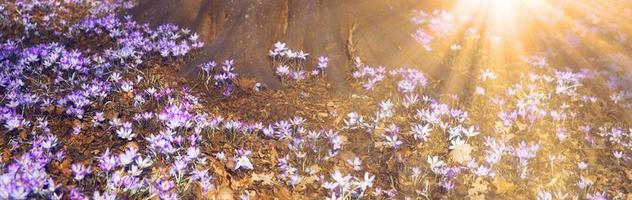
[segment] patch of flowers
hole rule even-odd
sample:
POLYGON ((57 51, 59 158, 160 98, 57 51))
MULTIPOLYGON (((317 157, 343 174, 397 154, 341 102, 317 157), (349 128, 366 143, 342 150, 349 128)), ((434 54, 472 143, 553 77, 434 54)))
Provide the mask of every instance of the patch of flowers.
MULTIPOLYGON (((461 24, 467 21, 468 16, 463 16, 444 10, 435 10, 429 13, 427 13, 421 10, 415 10, 411 19, 411 22, 418 26, 417 30, 411 35, 426 51, 432 51, 434 42, 447 37, 454 33, 461 24)), ((475 28, 468 31, 471 32, 475 32, 475 28)), ((460 47, 453 46, 453 49, 460 47)))
POLYGON ((234 60, 226 60, 220 64, 222 65, 216 68, 217 64, 215 61, 212 61, 199 65, 199 67, 203 72, 203 76, 205 79, 207 85, 212 81, 215 86, 221 88, 223 96, 230 96, 232 92, 235 88, 235 83, 238 75, 234 71, 234 60))
MULTIPOLYGON (((625 118, 632 105, 630 89, 623 83, 625 74, 599 69, 574 69, 557 67, 550 53, 520 56, 517 66, 526 70, 514 72, 487 66, 469 71, 471 83, 462 94, 444 94, 432 90, 432 79, 419 68, 371 66, 356 58, 351 74, 355 88, 351 96, 332 99, 344 102, 340 104, 316 102, 328 112, 310 115, 311 106, 285 117, 250 118, 250 113, 239 116, 196 93, 196 88, 180 87, 152 73, 151 69, 172 67, 204 45, 197 33, 167 23, 153 28, 118 13, 134 5, 126 1, 83 1, 9 1, 0 3, 0 26, 12 30, 0 33, 0 161, 0 199, 209 199, 237 194, 246 199, 252 196, 249 190, 270 186, 287 199, 301 199, 312 193, 327 199, 365 199, 512 198, 519 195, 537 199, 623 199, 629 190, 625 177, 632 159, 632 129, 625 118)), ((324 76, 329 64, 328 57, 319 57, 313 70, 307 71, 308 53, 289 49, 285 43, 277 42, 269 52, 275 72, 282 80, 304 80, 310 77, 324 76)), ((454 33, 456 28, 467 19, 445 11, 425 12, 417 11, 411 21, 420 27, 412 36, 428 51, 438 42, 454 33)), ((212 61, 199 65, 205 82, 219 89, 224 96, 229 96, 238 86, 234 60, 226 60, 219 63, 212 61)), ((577 25, 590 24, 601 30, 598 16, 588 16, 577 25)), ((466 38, 493 37, 479 34, 477 29, 466 29, 466 38)), ((451 44, 451 50, 461 50, 461 44, 451 44)))
POLYGON ((352 73, 352 77, 358 80, 361 80, 361 84, 364 89, 368 90, 372 90, 379 83, 390 76, 397 80, 397 87, 398 91, 405 93, 414 93, 421 90, 427 86, 428 82, 426 78, 422 72, 418 70, 410 68, 399 68, 388 70, 384 66, 374 67, 364 65, 358 56, 355 60, 355 69, 352 73))
POLYGON ((296 51, 288 48, 286 43, 279 42, 274 44, 274 48, 270 50, 268 54, 271 59, 272 57, 272 64, 274 68, 276 75, 282 80, 292 80, 297 81, 304 80, 308 77, 311 76, 315 77, 319 75, 324 75, 325 70, 328 66, 329 60, 327 57, 321 56, 318 59, 316 67, 311 71, 309 72, 305 69, 308 62, 308 58, 309 54, 302 51, 296 51))

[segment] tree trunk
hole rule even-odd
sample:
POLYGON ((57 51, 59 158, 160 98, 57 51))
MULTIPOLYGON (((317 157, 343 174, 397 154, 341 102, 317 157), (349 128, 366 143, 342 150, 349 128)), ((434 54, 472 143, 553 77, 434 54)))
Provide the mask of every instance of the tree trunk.
POLYGON ((156 25, 166 23, 171 23, 189 28, 199 33, 206 43, 203 53, 195 58, 182 70, 180 74, 190 76, 198 73, 195 67, 200 63, 212 60, 234 59, 239 74, 249 76, 253 76, 271 88, 279 88, 280 84, 274 75, 271 60, 266 54, 276 41, 286 42, 291 49, 304 51, 310 54, 308 65, 308 69, 313 68, 319 55, 330 57, 329 67, 325 73, 327 80, 331 82, 336 91, 346 91, 348 87, 348 80, 355 56, 361 57, 366 64, 390 66, 407 66, 411 67, 424 63, 428 64, 430 58, 425 57, 411 36, 416 27, 410 22, 412 10, 427 7, 437 8, 437 5, 422 5, 419 0, 386 1, 382 0, 210 0, 145 0, 132 10, 131 14, 140 21, 156 25))

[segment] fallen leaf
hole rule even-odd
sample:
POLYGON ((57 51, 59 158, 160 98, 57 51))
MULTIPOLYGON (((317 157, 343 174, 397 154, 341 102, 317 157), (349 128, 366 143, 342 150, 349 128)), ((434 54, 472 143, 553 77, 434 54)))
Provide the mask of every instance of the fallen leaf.
POLYGON ((275 179, 274 178, 274 173, 272 172, 268 173, 256 173, 252 174, 252 180, 253 182, 262 181, 262 184, 265 185, 273 185, 277 183, 275 179))
POLYGON ((475 198, 480 198, 480 196, 481 194, 484 198, 484 195, 482 195, 487 193, 489 188, 488 185, 489 185, 487 181, 480 177, 477 177, 472 186, 468 191, 468 196, 472 195, 475 198))
POLYGON ((21 129, 19 132, 19 135, 22 140, 27 140, 28 134, 26 130, 25 129, 21 129))
POLYGON ((471 158, 470 154, 473 148, 468 144, 458 145, 453 151, 450 152, 450 159, 454 162, 464 164, 469 161, 471 160, 471 158))
POLYGON ((306 169, 306 173, 307 171, 308 173, 314 175, 312 174, 316 174, 320 172, 321 171, 321 167, 315 164, 310 166, 306 169))
POLYGON ((296 186, 294 191, 298 191, 299 192, 303 191, 307 189, 307 185, 314 183, 316 181, 316 177, 314 176, 309 176, 302 178, 298 185, 296 186))
POLYGON ((11 152, 10 148, 5 148, 2 153, 1 156, 2 154, 2 161, 3 163, 7 163, 10 159, 11 156, 11 152))
POLYGON ((239 77, 236 82, 237 86, 243 90, 252 90, 254 87, 256 83, 256 80, 253 78, 249 78, 239 77))
POLYGON ((251 177, 247 177, 237 180, 233 179, 233 180, 230 185, 233 190, 238 190, 242 188, 244 188, 250 186, 253 182, 253 181, 251 177))
POLYGON ((234 171, 236 168, 236 161, 234 159, 230 158, 226 161, 225 166, 226 168, 232 171, 234 171))
POLYGON ((217 191, 214 196, 215 198, 213 199, 222 200, 233 200, 233 189, 232 191, 229 187, 223 186, 221 186, 217 191))
POLYGON ((291 196, 291 194, 287 187, 277 186, 279 187, 274 187, 273 191, 274 191, 275 198, 280 199, 292 199, 291 196))
POLYGON ((493 184, 496 188, 496 192, 497 194, 501 194, 513 191, 515 188, 515 184, 512 183, 499 176, 496 176, 493 181, 493 184))

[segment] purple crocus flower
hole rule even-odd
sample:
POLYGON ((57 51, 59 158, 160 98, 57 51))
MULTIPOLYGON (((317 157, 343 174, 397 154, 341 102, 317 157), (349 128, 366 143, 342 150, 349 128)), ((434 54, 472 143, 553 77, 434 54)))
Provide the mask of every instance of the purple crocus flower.
POLYGON ((118 166, 118 158, 110 154, 110 149, 108 148, 98 159, 99 164, 99 168, 104 172, 109 172, 118 166))
POLYGON ((76 163, 71 166, 71 169, 74 174, 75 174, 74 177, 75 180, 82 180, 85 176, 91 172, 91 168, 90 166, 86 167, 86 166, 80 163, 76 163))

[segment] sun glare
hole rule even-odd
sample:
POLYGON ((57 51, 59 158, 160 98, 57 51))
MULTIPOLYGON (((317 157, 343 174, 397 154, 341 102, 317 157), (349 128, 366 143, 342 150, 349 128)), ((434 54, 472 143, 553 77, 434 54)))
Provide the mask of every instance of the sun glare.
MULTIPOLYGON (((499 26, 504 25, 508 25, 504 23, 515 23, 519 18, 524 17, 524 9, 532 7, 526 4, 532 4, 538 0, 524 1, 526 0, 461 0, 459 4, 455 8, 462 12, 467 13, 471 13, 475 14, 479 16, 478 20, 485 20, 487 23, 487 25, 499 26)), ((498 26, 493 28, 499 28, 498 26)))
POLYGON ((513 9, 514 3, 517 0, 481 0, 483 4, 487 4, 485 5, 490 6, 496 11, 509 11, 513 9))
POLYGON ((475 9, 480 9, 480 8, 492 10, 496 12, 497 12, 504 11, 502 12, 510 11, 514 8, 515 4, 519 3, 520 2, 526 2, 528 1, 514 0, 461 0, 459 4, 464 5, 469 8, 472 9, 477 8, 475 9))
POLYGON ((521 11, 519 10, 520 4, 528 3, 527 1, 513 0, 461 0, 454 8, 455 13, 465 13, 466 15, 470 15, 475 22, 481 24, 485 24, 486 28, 497 29, 503 29, 511 23, 515 23, 521 15, 521 11))

